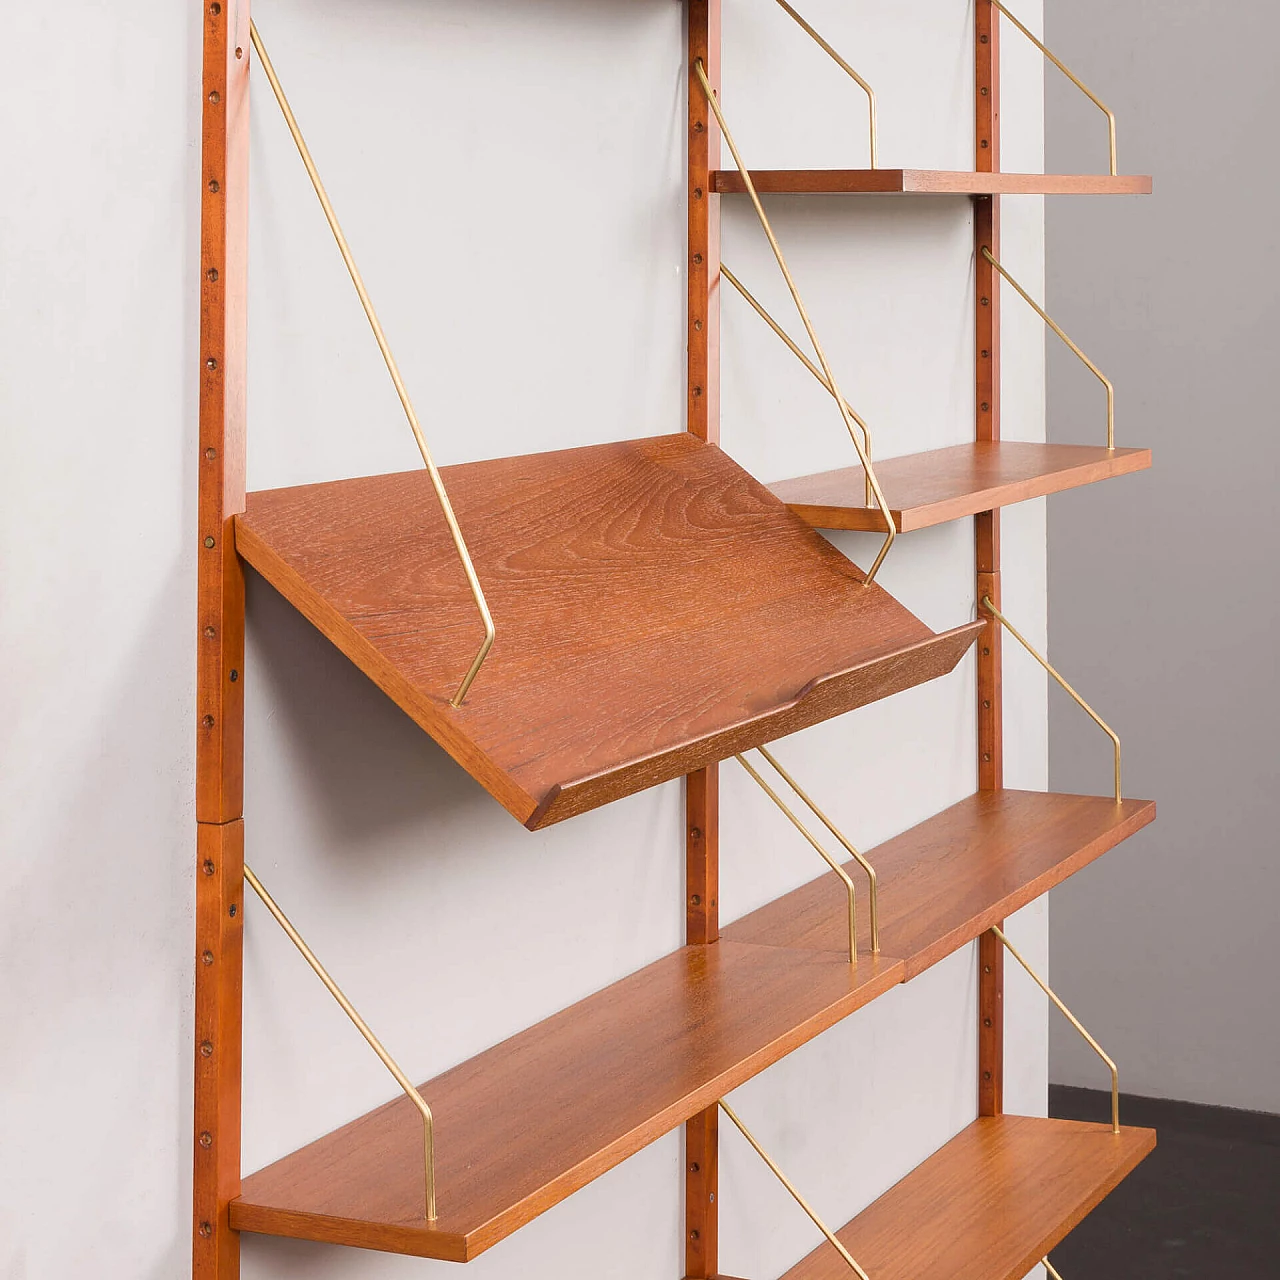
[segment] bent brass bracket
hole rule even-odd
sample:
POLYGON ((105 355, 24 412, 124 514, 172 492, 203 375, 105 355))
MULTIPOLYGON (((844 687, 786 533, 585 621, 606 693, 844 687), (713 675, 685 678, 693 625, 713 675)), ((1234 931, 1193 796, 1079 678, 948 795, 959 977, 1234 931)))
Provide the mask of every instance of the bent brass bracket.
POLYGON ((992 926, 992 931, 1008 951, 1109 1068, 1112 1080, 1112 1129, 1117 1135, 1120 1131, 1118 1070, 1116 1064, 1106 1053, 1095 1039, 1025 959, 998 926, 992 926))
POLYGON ((455 708, 460 706, 493 646, 496 629, 465 540, 395 359, 322 181, 255 24, 251 21, 251 39, 320 203, 382 355, 421 455, 484 627, 485 637, 468 671, 450 702, 455 708))
MULTIPOLYGON (((798 345, 725 264, 721 262, 721 273, 826 390, 832 395, 836 394, 823 373, 804 353, 798 345)), ((872 441, 868 425, 846 400, 844 409, 861 430, 865 448, 859 455, 869 461, 872 455, 872 441)), ((868 507, 876 501, 872 473, 865 469, 865 502, 868 507)))
POLYGON ((876 96, 872 87, 786 0, 776 0, 779 5, 819 46, 824 52, 862 88, 868 98, 869 122, 870 165, 871 170, 876 170, 878 153, 876 96))
POLYGON ((1042 308, 1023 287, 992 254, 986 245, 981 250, 983 256, 1019 294, 1089 370, 1098 378, 1106 389, 1107 399, 1107 450, 1115 450, 1114 405, 1114 386, 1098 367, 1042 308))
MULTIPOLYGON (((832 856, 753 766, 739 753, 734 757, 845 885, 847 894, 850 964, 857 964, 856 929, 856 893, 853 880, 836 859, 832 856)), ((760 754, 867 873, 870 887, 870 918, 872 953, 880 953, 877 881, 875 870, 870 863, 843 834, 781 765, 764 747, 758 747, 760 754)))
POLYGON ((718 1105, 793 1198, 836 1250, 851 1270, 862 1280, 869 1280, 867 1274, 851 1255, 845 1247, 767 1153, 726 1101, 722 1097, 718 1105))
POLYGON ((1114 751, 1114 797, 1117 804, 1122 802, 1121 779, 1121 743, 1117 734, 1039 652, 1026 639, 993 604, 988 596, 983 596, 982 604, 1039 664, 1075 701, 1112 740, 1114 751))
POLYGON ((764 209, 753 180, 729 129, 717 97, 707 77, 704 65, 700 59, 694 62, 694 70, 742 178, 757 215, 805 328, 824 375, 824 383, 834 398, 849 435, 862 462, 886 522, 886 539, 864 579, 864 585, 871 585, 897 535, 890 509, 875 478, 869 457, 865 454, 845 399, 840 391, 832 370, 764 209))
POLYGON ((1110 172, 1113 177, 1118 173, 1117 162, 1116 121, 1114 113, 1040 40, 998 0, 990 0, 991 5, 1001 13, 1028 39, 1083 93, 1107 116, 1109 126, 1110 172))
POLYGON ((430 1223, 437 1220, 434 1155, 434 1123, 430 1108, 419 1092, 384 1047, 325 969, 308 945, 247 864, 244 868, 244 877, 329 992, 334 998, 422 1116, 424 1130, 425 1216, 430 1223))

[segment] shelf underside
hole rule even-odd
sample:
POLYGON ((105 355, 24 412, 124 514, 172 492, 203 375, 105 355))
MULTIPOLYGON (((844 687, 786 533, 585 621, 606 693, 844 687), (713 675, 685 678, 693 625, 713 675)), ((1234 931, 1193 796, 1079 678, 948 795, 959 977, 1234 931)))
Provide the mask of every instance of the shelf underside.
MULTIPOLYGON (((930 194, 953 195, 1035 194, 1150 195, 1153 185, 1150 176, 1089 174, 1071 175, 1000 173, 906 169, 864 169, 752 170, 751 178, 759 193, 828 194, 930 194)), ((738 170, 720 170, 713 172, 714 191, 724 194, 746 193, 746 187, 738 170)))
POLYGON ((725 930, 721 941, 705 948, 684 948, 428 1082, 421 1089, 436 1118, 439 1219, 430 1229, 423 1218, 422 1128, 417 1111, 400 1098, 244 1179, 242 1196, 231 1205, 232 1225, 238 1229, 459 1261, 469 1260, 833 1024, 973 938, 1149 821, 1154 806, 1094 798, 1007 792, 970 798, 870 853, 881 875, 882 955, 847 964, 847 938, 829 947, 829 895, 823 881, 804 887, 725 930))
MULTIPOLYGON (((1118 1136, 1106 1125, 1006 1115, 979 1119, 835 1234, 874 1280, 1021 1280, 1155 1148, 1156 1134, 1150 1129, 1123 1128, 1118 1136)), ((850 1270, 833 1248, 825 1243, 786 1273, 782 1280, 848 1280, 850 1270)))
POLYGON ((442 473, 497 625, 497 643, 461 709, 449 702, 482 640, 481 623, 425 471, 416 471, 250 494, 235 528, 238 552, 527 826, 537 829, 939 676, 953 668, 983 626, 976 622, 936 635, 838 552, 718 449, 685 434, 448 467, 442 473))
MULTIPOLYGON (((909 980, 1081 869, 1154 819, 1156 805, 1149 801, 1022 791, 1005 790, 977 793, 866 854, 877 873, 882 952, 903 959, 909 980)), ((724 928, 723 938, 747 943, 847 953, 847 895, 842 880, 829 872, 724 928)), ((859 937, 870 946, 865 893, 860 891, 859 937)), ((857 884, 866 885, 865 873, 852 860, 844 865, 857 884)))
MULTIPOLYGON (((899 532, 908 532, 1151 467, 1151 452, 1147 449, 1108 449, 1099 446, 1067 445, 1002 441, 977 442, 872 462, 899 532)), ((865 503, 865 474, 862 466, 851 467, 776 482, 768 488, 800 517, 815 528, 873 531, 885 529, 880 508, 865 503)))

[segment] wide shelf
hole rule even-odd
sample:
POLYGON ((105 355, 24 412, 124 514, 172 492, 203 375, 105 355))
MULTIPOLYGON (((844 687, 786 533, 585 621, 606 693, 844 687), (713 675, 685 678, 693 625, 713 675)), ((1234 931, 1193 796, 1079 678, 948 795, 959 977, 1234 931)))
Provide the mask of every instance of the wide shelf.
MULTIPOLYGON (((1068 175, 905 169, 841 169, 751 170, 751 178, 758 192, 802 194, 878 194, 992 195, 1021 194, 1139 195, 1152 193, 1151 176, 1098 174, 1068 175)), ((713 173, 713 189, 720 194, 746 193, 746 186, 738 170, 718 170, 713 173)))
POLYGON ((847 963, 847 912, 841 883, 832 873, 731 924, 710 947, 685 947, 429 1081, 420 1088, 435 1117, 439 1219, 429 1225, 423 1217, 422 1128, 418 1112, 401 1097, 246 1178, 230 1219, 237 1229, 457 1261, 469 1260, 824 1030, 972 939, 1153 819, 1149 802, 1007 791, 980 793, 870 852, 880 880, 882 954, 847 963))
POLYGON ((230 1212, 235 1229, 466 1262, 904 978, 902 962, 863 954, 857 964, 818 952, 723 942, 676 952, 421 1086, 435 1117, 438 1221, 428 1225, 423 1215, 422 1121, 406 1098, 392 1102, 248 1177, 230 1212))
MULTIPOLYGON (((976 442, 873 462, 896 528, 904 533, 1151 467, 1150 449, 1110 449, 1096 446, 997 441, 976 442)), ((884 518, 878 506, 865 504, 865 473, 860 465, 776 482, 768 488, 796 514, 815 528, 873 531, 884 529, 884 518)))
POLYGON ((461 708, 450 701, 482 638, 481 623, 425 470, 253 493, 236 522, 237 551, 520 820, 534 830, 947 673, 974 640, 981 622, 934 634, 717 448, 684 434, 446 467, 442 472, 495 621, 497 642, 461 708))
MULTIPOLYGON (((865 854, 877 873, 882 950, 904 961, 909 980, 1043 894, 1155 819, 1154 802, 1006 789, 975 794, 865 854)), ((847 899, 843 881, 829 872, 724 928, 723 937, 741 942, 790 948, 815 948, 835 955, 848 948, 847 899)), ((856 882, 865 884, 865 874, 853 860, 844 865, 856 882)), ((869 927, 865 913, 860 913, 859 932, 869 946, 869 927)))
MULTIPOLYGON (((1157 1135, 1150 1129, 1124 1128, 1116 1135, 1109 1126, 1061 1120, 1005 1115, 978 1119, 835 1234, 874 1280, 1021 1280, 1155 1148, 1157 1135)), ((782 1280, 847 1280, 849 1269, 833 1248, 825 1243, 787 1272, 782 1280)))

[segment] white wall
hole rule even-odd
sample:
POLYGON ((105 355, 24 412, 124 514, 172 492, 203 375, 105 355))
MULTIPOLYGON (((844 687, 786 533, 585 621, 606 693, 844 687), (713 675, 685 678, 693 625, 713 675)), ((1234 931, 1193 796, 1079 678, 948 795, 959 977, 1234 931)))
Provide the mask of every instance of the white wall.
MULTIPOLYGON (((1054 893, 1053 966, 1064 996, 1119 1062, 1123 1088, 1137 1093, 1280 1113, 1280 1022, 1273 984, 1280 962, 1275 903, 1280 899, 1280 758, 1276 746, 1280 683, 1273 658, 1280 603, 1280 515, 1275 498, 1280 438, 1275 428, 1274 307, 1280 273, 1274 124, 1280 101, 1272 51, 1280 37, 1280 9, 1250 0, 1207 27, 1205 7, 1182 0, 1113 6, 1095 0, 1058 0, 1048 6, 1051 41, 1118 114, 1121 169, 1154 174, 1154 196, 1137 201, 1054 201, 1049 214, 1049 299, 1060 321, 1116 382, 1118 443, 1153 447, 1154 470, 1055 500, 1051 524, 1052 654, 1123 736, 1128 793, 1158 800, 1158 823, 1054 893)), ((1105 166, 1105 122, 1066 85, 1048 81, 1050 163, 1105 166)), ((1106 785, 1108 752, 1071 705, 1053 700, 1053 781, 1060 790, 1106 785)), ((1055 440, 1100 440, 1102 402, 1091 377, 1051 346, 1051 429, 1055 440)), ((1103 1088, 1096 1059, 1065 1030, 1054 1029, 1054 1080, 1103 1088)))
MULTIPOLYGON (((170 1280, 189 1267, 190 1090, 199 5, 142 0, 123 10, 70 1, 6 12, 14 58, 0 84, 4 306, 0 318, 4 650, 0 987, 0 1278, 170 1280)), ((366 0, 260 0, 255 13, 331 191, 442 462, 679 430, 683 415, 683 94, 681 6, 666 0, 603 7, 580 0, 366 0)), ((682 794, 674 783, 534 835, 520 828, 268 587, 252 581, 247 675, 247 856, 412 1075, 430 1076, 681 943, 682 794)), ((850 398, 873 422, 882 456, 969 438, 972 421, 972 212, 964 199, 772 200, 769 206, 850 398)), ((281 120, 259 78, 253 132, 250 484, 261 487, 415 466, 412 443, 281 120)), ((739 1091, 740 1110, 821 1210, 840 1223, 971 1120, 976 1096, 976 974, 972 947, 844 1023, 739 1091)), ((256 903, 247 904, 244 1164, 255 1168, 391 1096, 381 1069, 256 903)), ((972 660, 950 677, 799 735, 780 749, 864 847, 919 821, 974 789, 972 660)), ((880 88, 883 164, 967 164, 972 154, 971 14, 963 0, 918 0, 908 19, 889 8, 815 0, 807 12, 880 88)), ((678 1277, 681 1263, 680 1135, 663 1139, 472 1264, 475 1277, 678 1277)), ((860 162, 862 100, 769 5, 728 2, 724 106, 755 163, 860 162)), ((838 416, 753 316, 725 297, 725 447, 765 480, 851 460, 838 416)), ((816 1244, 816 1233, 749 1152, 727 1135, 722 1173, 723 1269, 764 1279, 816 1244)), ((726 921, 817 874, 813 856, 727 765, 721 883, 726 921)), ((881 580, 935 628, 973 617, 972 531, 966 522, 902 539, 881 580)), ((447 1265, 246 1236, 245 1280, 444 1277, 447 1265)), ((1042 787, 1047 767, 1044 681, 1015 653, 1008 661, 1009 784, 1042 787)), ((1044 631, 1044 511, 1033 503, 1005 517, 1006 604, 1034 636, 1044 631)), ((1047 1045, 1043 1004, 1014 973, 1009 996, 1009 1106, 1043 1111, 1047 1045)), ((1006 435, 1038 438, 1043 430, 1043 353, 1038 327, 1011 311, 1006 326, 1006 435)), ((1039 166, 1040 65, 1014 46, 1006 59, 1006 166, 1039 166)), ((791 321, 745 206, 725 202, 725 258, 791 321)), ((1043 261, 1039 201, 1006 202, 1006 255, 1036 281, 1043 261)), ((1033 955, 1043 955, 1047 920, 1036 903, 1011 928, 1033 955)), ((865 564, 872 543, 851 535, 840 543, 865 564)))

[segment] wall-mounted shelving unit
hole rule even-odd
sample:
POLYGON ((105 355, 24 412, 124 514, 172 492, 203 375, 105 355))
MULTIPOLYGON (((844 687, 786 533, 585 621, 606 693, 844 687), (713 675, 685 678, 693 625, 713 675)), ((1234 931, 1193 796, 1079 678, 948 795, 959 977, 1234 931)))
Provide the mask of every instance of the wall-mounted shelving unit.
POLYGON ((659 1137, 686 1126, 686 1277, 718 1280, 716 1172, 719 1117, 725 1094, 879 996, 977 939, 980 956, 979 1094, 974 1123, 787 1273, 789 1280, 858 1274, 873 1280, 1017 1280, 1155 1145, 1152 1132, 1003 1115, 1002 921, 1151 821, 1155 806, 1119 795, 1104 797, 1030 793, 1003 788, 999 507, 1148 467, 1147 450, 1000 442, 999 199, 1010 193, 1143 193, 1149 178, 999 173, 999 3, 976 0, 975 171, 777 171, 754 174, 756 191, 957 194, 974 199, 978 296, 974 442, 877 463, 864 450, 803 309, 819 363, 865 465, 764 487, 718 449, 719 199, 752 186, 745 173, 720 169, 719 0, 688 0, 688 395, 685 433, 435 470, 355 266, 250 17, 248 0, 205 0, 200 461, 194 1277, 237 1280, 241 1232, 256 1232, 466 1262, 659 1137), (534 830, 674 778, 686 778, 686 946, 415 1089, 402 1075, 243 860, 243 565, 253 566, 522 823, 534 830), (245 495, 248 86, 252 61, 261 61, 310 171, 423 451, 426 470, 245 495), (791 810, 787 812, 834 870, 722 929, 719 924, 718 764, 735 755, 785 808, 741 753, 950 671, 977 642, 978 793, 864 855, 857 854, 771 756, 763 757, 853 858, 840 866, 791 810), (239 1169, 242 912, 246 882, 258 893, 400 1083, 404 1095, 246 1178, 239 1169), (814 532, 821 526, 897 533, 974 516, 978 619, 935 634, 857 567, 814 532), (871 884, 867 907, 855 907, 855 882, 871 884))

